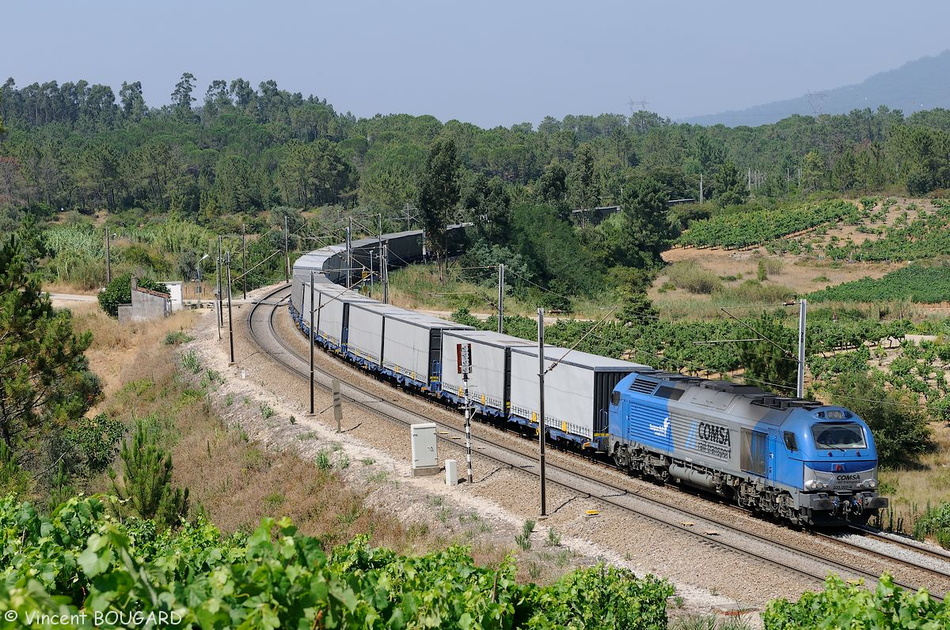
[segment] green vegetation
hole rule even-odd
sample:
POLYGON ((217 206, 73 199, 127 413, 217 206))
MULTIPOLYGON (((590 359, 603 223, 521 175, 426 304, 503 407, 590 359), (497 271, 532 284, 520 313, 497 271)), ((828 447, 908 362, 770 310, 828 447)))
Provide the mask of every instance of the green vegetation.
POLYGON ((929 265, 915 264, 888 274, 884 277, 876 280, 868 278, 839 285, 811 293, 806 297, 813 302, 865 302, 880 303, 906 301, 917 303, 935 304, 947 301, 950 294, 950 267, 943 265, 929 265))
POLYGON ((123 445, 120 454, 122 465, 120 474, 110 470, 113 491, 118 498, 123 512, 130 512, 141 518, 154 520, 158 527, 176 526, 187 517, 189 505, 189 489, 173 488, 171 477, 173 467, 171 455, 159 443, 160 437, 156 431, 154 421, 138 420, 134 428, 132 439, 123 445))
POLYGON ((840 221, 858 215, 858 210, 853 204, 839 200, 771 209, 746 210, 724 213, 712 218, 691 223, 688 231, 678 238, 677 244, 685 246, 737 248, 761 245, 775 239, 822 225, 840 221))
POLYGON ((913 261, 931 259, 950 255, 950 202, 938 199, 933 201, 937 208, 933 213, 919 212, 918 216, 912 220, 904 213, 891 225, 880 229, 878 237, 863 241, 860 245, 850 241, 830 246, 825 250, 829 257, 839 260, 874 261, 913 261))
POLYGON ((865 419, 874 434, 879 460, 882 466, 891 467, 916 461, 920 455, 929 451, 934 447, 924 411, 918 403, 919 395, 908 388, 888 387, 884 373, 879 371, 869 374, 864 370, 860 369, 838 375, 829 388, 832 403, 846 406, 865 419))
POLYGON ((853 628, 910 628, 933 629, 944 628, 950 626, 950 605, 932 597, 925 591, 913 593, 895 586, 892 577, 886 574, 881 577, 874 591, 867 590, 863 584, 846 582, 837 577, 829 577, 826 582, 825 590, 819 593, 805 593, 795 604, 782 599, 771 602, 762 615, 766 630, 799 630, 853 628))
POLYGON ((56 468, 59 461, 75 455, 70 451, 83 439, 77 423, 101 396, 100 380, 89 370, 85 353, 91 342, 91 335, 74 333, 71 313, 67 310, 57 312, 53 310, 48 294, 42 294, 38 275, 29 272, 18 239, 12 235, 0 245, 0 345, 0 436, 6 453, 3 457, 8 479, 19 477, 13 472, 18 466, 36 474, 56 468))
POLYGON ((913 529, 914 537, 921 540, 932 537, 941 547, 950 548, 950 503, 941 503, 935 506, 928 507, 924 514, 915 521, 913 529))
POLYGON ((102 498, 73 499, 58 507, 50 518, 41 517, 31 505, 0 498, 0 566, 4 567, 0 591, 0 607, 26 620, 29 615, 55 615, 72 620, 62 627, 92 626, 95 618, 135 612, 167 620, 162 627, 235 627, 492 628, 622 628, 660 630, 666 627, 666 599, 674 593, 670 584, 650 576, 637 578, 627 571, 603 566, 576 572, 547 587, 516 583, 514 563, 506 561, 496 569, 477 566, 464 548, 454 547, 417 557, 405 557, 383 548, 369 548, 364 537, 325 553, 319 539, 300 534, 290 521, 265 519, 253 534, 225 537, 203 519, 174 530, 161 530, 154 521, 134 519, 119 521, 109 518, 102 498))

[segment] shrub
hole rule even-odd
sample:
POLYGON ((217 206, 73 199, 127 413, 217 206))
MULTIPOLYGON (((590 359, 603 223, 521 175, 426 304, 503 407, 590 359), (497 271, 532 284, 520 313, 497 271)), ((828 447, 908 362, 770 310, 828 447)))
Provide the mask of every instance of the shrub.
POLYGON ((514 538, 516 543, 524 552, 530 550, 532 545, 531 542, 530 537, 535 527, 535 521, 531 520, 527 520, 523 525, 522 532, 514 538))
POLYGON ((549 604, 544 611, 545 620, 556 628, 624 628, 650 630, 667 629, 666 603, 668 598, 675 594, 672 585, 651 575, 638 579, 628 570, 607 566, 598 566, 569 574, 547 589, 549 604))
MULTIPOLYGON (((80 610, 131 610, 147 619, 174 610, 173 625, 180 627, 314 628, 395 627, 460 629, 467 628, 560 628, 658 630, 667 628, 666 605, 674 590, 669 583, 651 576, 638 578, 628 570, 600 566, 571 573, 548 587, 516 581, 516 567, 507 559, 496 568, 477 565, 466 549, 456 546, 421 556, 406 557, 384 548, 369 547, 365 536, 325 553, 325 541, 300 534, 289 519, 265 519, 253 533, 226 537, 202 518, 175 531, 160 530, 154 522, 131 519, 109 522, 100 498, 74 498, 59 506, 51 518, 42 517, 31 505, 0 497, 0 562, 7 578, 0 582, 0 609, 12 612, 6 618, 82 618, 80 610)), ((265 499, 273 508, 284 504, 287 499, 273 493, 265 499)))
POLYGON ((933 537, 943 548, 950 548, 950 503, 943 502, 935 507, 928 507, 926 511, 914 524, 913 534, 915 538, 922 540, 929 536, 933 537))
POLYGON ((693 261, 684 261, 671 264, 665 271, 670 280, 677 288, 681 288, 695 294, 711 294, 721 288, 721 280, 713 273, 704 269, 693 261))
POLYGON ((166 345, 179 345, 190 341, 194 338, 183 331, 174 331, 168 333, 164 339, 163 344, 166 345))
POLYGON ((945 628, 950 620, 950 609, 947 604, 930 596, 924 591, 915 593, 896 586, 891 575, 883 574, 873 591, 869 590, 861 583, 847 583, 835 576, 827 578, 825 590, 819 593, 806 592, 795 604, 783 599, 771 601, 762 616, 766 628, 772 628, 789 630, 820 627, 829 628, 945 628))
POLYGON ((194 374, 196 374, 201 371, 202 367, 196 352, 192 351, 189 351, 182 355, 181 360, 182 367, 194 374))
POLYGON ((772 258, 763 258, 758 261, 757 270, 757 277, 759 281, 764 281, 771 275, 776 275, 782 272, 783 267, 783 263, 780 259, 772 258))
POLYGON ((786 286, 770 284, 763 284, 759 280, 750 280, 745 281, 736 287, 723 289, 724 296, 730 296, 742 303, 747 303, 751 302, 779 304, 794 295, 794 290, 786 286))
POLYGON ((69 450, 70 457, 66 459, 70 471, 86 474, 94 474, 106 470, 114 458, 118 450, 118 444, 125 432, 125 426, 118 420, 101 413, 92 418, 81 418, 64 431, 64 441, 69 450))

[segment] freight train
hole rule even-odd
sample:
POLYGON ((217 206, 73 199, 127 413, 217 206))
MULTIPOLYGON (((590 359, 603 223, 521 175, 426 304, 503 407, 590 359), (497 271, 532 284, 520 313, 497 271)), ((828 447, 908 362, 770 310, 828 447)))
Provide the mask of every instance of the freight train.
POLYGON ((380 268, 384 250, 390 267, 424 258, 422 231, 409 231, 352 242, 351 247, 333 246, 305 254, 295 261, 290 308, 295 323, 315 344, 397 384, 454 404, 463 405, 467 385, 469 402, 483 419, 536 435, 541 424, 551 444, 609 459, 620 469, 662 482, 674 481, 710 491, 752 511, 791 523, 812 526, 863 523, 889 503, 877 493, 877 457, 873 437, 866 423, 849 409, 796 398, 780 397, 754 387, 660 371, 645 365, 544 345, 545 417, 540 423, 540 353, 537 343, 386 305, 338 284, 367 277, 380 268), (464 346, 468 373, 463 376, 460 362, 464 346))

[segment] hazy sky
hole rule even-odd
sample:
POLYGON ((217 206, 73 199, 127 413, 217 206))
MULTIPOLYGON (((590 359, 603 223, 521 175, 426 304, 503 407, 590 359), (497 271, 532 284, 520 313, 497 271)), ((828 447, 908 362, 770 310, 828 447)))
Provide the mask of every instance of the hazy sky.
POLYGON ((431 114, 443 121, 456 119, 485 127, 529 122, 535 125, 548 115, 622 113, 641 108, 675 119, 736 109, 854 83, 950 47, 943 30, 950 21, 950 2, 910 0, 803 0, 781 3, 760 0, 676 1, 452 0, 345 0, 334 2, 295 0, 6 0, 0 10, 0 81, 11 76, 21 88, 34 82, 83 80, 110 85, 117 94, 122 81, 141 81, 149 107, 166 104, 183 71, 196 76, 199 103, 212 79, 246 78, 254 85, 273 78, 281 89, 324 97, 336 110, 367 118, 378 113, 431 114))

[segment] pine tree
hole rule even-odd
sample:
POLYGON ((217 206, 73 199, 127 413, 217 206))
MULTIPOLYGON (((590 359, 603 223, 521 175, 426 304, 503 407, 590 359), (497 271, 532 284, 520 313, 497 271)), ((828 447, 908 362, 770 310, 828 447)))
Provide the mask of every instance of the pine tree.
POLYGON ((159 524, 171 526, 179 524, 187 515, 189 504, 189 490, 172 487, 172 473, 173 467, 171 455, 159 446, 157 436, 150 432, 145 421, 137 421, 132 441, 124 443, 120 452, 123 471, 121 479, 113 469, 109 472, 115 494, 132 512, 144 519, 155 519, 159 524))
POLYGON ((91 343, 91 333, 75 334, 69 310, 54 311, 48 294, 43 293, 38 278, 29 273, 18 240, 12 235, 0 248, 0 377, 0 438, 18 459, 24 450, 40 451, 40 443, 50 429, 65 426, 85 413, 102 393, 99 381, 88 369, 88 363, 84 353, 91 343))

